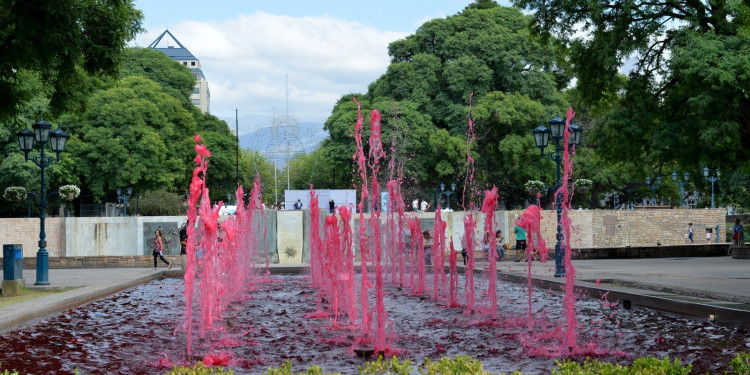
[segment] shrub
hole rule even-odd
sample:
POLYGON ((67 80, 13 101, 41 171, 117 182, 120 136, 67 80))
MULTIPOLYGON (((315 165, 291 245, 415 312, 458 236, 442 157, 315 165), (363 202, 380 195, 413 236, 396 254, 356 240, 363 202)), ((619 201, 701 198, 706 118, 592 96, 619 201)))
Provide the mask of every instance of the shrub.
POLYGON ((363 366, 358 367, 359 374, 368 375, 382 375, 386 374, 401 375, 408 375, 412 373, 413 369, 411 360, 404 360, 401 364, 396 356, 392 357, 390 361, 383 361, 383 357, 379 356, 377 360, 365 363, 363 366))
POLYGON ((213 367, 209 368, 205 366, 202 362, 198 362, 196 365, 191 368, 189 367, 179 367, 175 366, 169 371, 163 375, 233 375, 233 370, 226 370, 222 367, 213 367))
POLYGON ((471 374, 478 375, 491 374, 483 369, 483 363, 480 361, 469 356, 463 355, 457 355, 454 360, 449 357, 443 357, 437 362, 432 362, 428 359, 425 359, 424 366, 420 366, 420 374, 430 375, 447 374, 471 374))
MULTIPOLYGON (((143 216, 172 216, 185 215, 186 209, 183 199, 181 195, 164 190, 148 191, 140 196, 138 203, 139 214, 143 216)), ((132 198, 129 202, 128 211, 135 212, 133 205, 137 202, 132 198)))
MULTIPOLYGON (((643 374, 656 375, 688 375, 691 371, 692 365, 682 366, 681 362, 677 359, 670 361, 668 357, 661 360, 652 357, 636 358, 631 366, 625 366, 586 358, 583 364, 570 360, 556 361, 557 368, 550 372, 555 375, 639 375, 643 374)), ((490 374, 483 369, 482 362, 469 356, 459 355, 452 359, 446 356, 435 363, 426 358, 423 366, 418 367, 417 372, 422 375, 472 374, 477 375, 490 374)), ((406 375, 414 373, 411 361, 407 360, 400 362, 396 356, 385 362, 381 356, 375 361, 368 362, 358 368, 358 373, 364 375, 406 375)), ((193 368, 175 367, 164 375, 230 375, 234 373, 230 370, 225 370, 221 367, 207 368, 202 362, 198 362, 193 368)), ((730 362, 734 374, 750 375, 750 353, 740 353, 730 362)), ((280 368, 268 368, 265 375, 296 375, 292 370, 291 361, 287 360, 280 368)), ((296 373, 300 375, 325 375, 319 366, 313 365, 303 372, 296 373)), ((512 375, 523 375, 520 371, 514 371, 512 375)), ((1 375, 18 375, 7 372, 1 375)))
POLYGON ((561 362, 556 362, 559 369, 552 370, 552 374, 557 375, 627 375, 634 374, 675 375, 685 375, 690 374, 692 366, 690 365, 683 367, 677 358, 671 363, 668 358, 661 360, 651 357, 636 359, 630 367, 604 362, 600 362, 595 359, 592 362, 588 357, 583 364, 568 360, 561 362))
MULTIPOLYGON (((293 375, 291 361, 287 360, 280 368, 270 368, 266 371, 266 375, 293 375)), ((313 365, 313 366, 309 368, 304 372, 298 373, 300 375, 324 375, 321 368, 317 365, 313 365)), ((333 375, 332 373, 327 375, 333 375)))
POLYGON ((739 353, 730 363, 735 374, 750 375, 750 353, 739 353))

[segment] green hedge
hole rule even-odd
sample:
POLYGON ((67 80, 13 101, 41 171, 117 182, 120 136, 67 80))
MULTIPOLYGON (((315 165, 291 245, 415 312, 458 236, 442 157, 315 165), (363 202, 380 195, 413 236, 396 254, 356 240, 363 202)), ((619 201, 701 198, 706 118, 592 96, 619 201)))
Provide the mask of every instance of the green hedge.
MULTIPOLYGON (((185 215, 187 209, 183 196, 175 193, 164 190, 157 190, 143 193, 137 203, 138 207, 138 213, 142 216, 176 216, 185 215)), ((128 206, 128 212, 135 212, 136 199, 130 199, 128 206)))
MULTIPOLYGON (((676 375, 690 374, 692 365, 683 366, 678 359, 671 361, 667 357, 662 360, 650 357, 636 359, 630 366, 626 366, 587 359, 582 363, 569 360, 555 362, 558 368, 550 370, 552 375, 676 375)), ((491 373, 484 370, 482 362, 467 356, 456 356, 455 358, 445 357, 436 362, 425 359, 423 365, 416 368, 417 372, 422 375, 446 375, 471 374, 482 375, 491 373)), ((358 373, 362 375, 408 375, 414 373, 413 361, 405 360, 401 363, 397 357, 392 357, 389 361, 380 357, 376 360, 368 362, 358 368, 358 373)), ((220 367, 212 368, 207 368, 200 362, 191 368, 175 367, 164 375, 229 375, 234 373, 230 370, 226 370, 220 367)), ((750 375, 750 353, 739 353, 730 363, 733 370, 731 374, 750 375)), ((266 375, 296 375, 292 370, 292 362, 288 360, 280 368, 270 368, 266 371, 266 375)), ((324 375, 320 367, 315 365, 302 372, 296 373, 302 375, 324 375)), ((512 375, 523 375, 520 371, 514 371, 512 375)))

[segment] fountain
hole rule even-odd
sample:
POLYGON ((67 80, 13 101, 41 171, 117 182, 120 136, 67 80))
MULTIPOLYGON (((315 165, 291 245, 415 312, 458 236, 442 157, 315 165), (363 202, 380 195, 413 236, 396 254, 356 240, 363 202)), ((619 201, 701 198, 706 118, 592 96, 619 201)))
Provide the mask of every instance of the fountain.
MULTIPOLYGON (((256 179, 246 207, 238 205, 237 216, 218 223, 218 209, 209 202, 205 181, 209 174, 206 159, 211 155, 196 136, 196 166, 190 186, 188 260, 184 279, 157 280, 3 334, 0 346, 3 369, 40 373, 152 373, 164 371, 173 365, 191 365, 200 359, 208 365, 230 366, 236 373, 258 373, 291 359, 295 372, 317 363, 327 372, 350 372, 364 361, 356 355, 368 351, 417 360, 467 354, 483 361, 486 370, 494 372, 545 372, 560 358, 593 356, 603 360, 628 364, 634 355, 671 356, 693 364, 695 371, 721 372, 735 353, 746 349, 750 339, 746 332, 645 309, 619 310, 616 303, 574 295, 571 279, 565 291, 539 289, 529 285, 498 282, 495 261, 475 273, 474 255, 478 215, 483 214, 482 232, 495 233, 493 212, 497 203, 497 189, 486 191, 480 211, 465 214, 462 247, 468 251, 465 273, 458 273, 457 252, 438 209, 432 231, 435 242, 427 257, 420 221, 404 216, 399 177, 388 182, 389 204, 384 241, 381 248, 380 207, 371 203, 379 196, 378 173, 381 154, 379 113, 371 112, 369 153, 361 141, 363 120, 358 110, 356 159, 362 181, 359 220, 360 273, 355 273, 352 213, 344 205, 320 221, 316 192, 311 186, 311 234, 310 274, 305 276, 270 276, 268 256, 265 252, 265 274, 261 274, 256 255, 263 227, 263 210, 260 204, 260 181, 256 179), (449 250, 446 276, 445 252, 449 250), (408 223, 409 238, 403 235, 408 223)), ((541 208, 531 205, 516 223, 529 230, 529 250, 547 251, 538 231, 541 208)), ((495 244, 490 242, 490 259, 495 259, 495 244)), ((244 200, 241 186, 236 193, 238 203, 244 200)))

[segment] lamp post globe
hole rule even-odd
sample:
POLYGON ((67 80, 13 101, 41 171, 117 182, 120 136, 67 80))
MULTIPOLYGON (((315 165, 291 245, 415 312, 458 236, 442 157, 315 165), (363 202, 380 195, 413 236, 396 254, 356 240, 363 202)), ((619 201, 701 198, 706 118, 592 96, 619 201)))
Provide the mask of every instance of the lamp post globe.
POLYGON ((540 124, 537 128, 532 131, 534 138, 536 146, 541 149, 540 150, 543 155, 543 149, 547 147, 549 140, 550 133, 549 129, 542 124, 540 124))
POLYGON ((550 128, 550 132, 553 139, 558 140, 563 138, 565 129, 565 120, 557 116, 547 122, 550 128))
POLYGON ((26 161, 28 161, 28 153, 33 150, 35 139, 33 131, 27 128, 22 131, 17 133, 18 140, 19 142, 19 146, 22 152, 24 152, 26 161))
POLYGON ((571 122, 569 129, 570 133, 569 138, 569 145, 572 146, 576 146, 580 144, 580 142, 583 130, 580 126, 573 122, 571 122))
POLYGON ((42 145, 46 144, 49 140, 52 125, 48 122, 47 122, 42 119, 31 126, 33 130, 35 135, 35 141, 42 145))

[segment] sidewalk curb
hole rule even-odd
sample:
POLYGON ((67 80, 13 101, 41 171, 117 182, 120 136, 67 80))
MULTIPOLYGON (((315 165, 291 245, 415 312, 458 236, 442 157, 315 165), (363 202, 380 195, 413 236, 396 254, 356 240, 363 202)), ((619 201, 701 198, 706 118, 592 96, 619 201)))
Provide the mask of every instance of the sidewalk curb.
POLYGON ((5 309, 10 312, 0 316, 0 332, 4 332, 10 329, 18 329, 20 325, 77 307, 129 288, 154 280, 175 276, 175 271, 179 274, 180 270, 168 272, 162 271, 123 282, 84 286, 72 290, 34 299, 13 305, 5 309))

